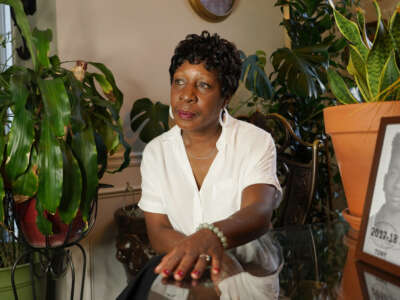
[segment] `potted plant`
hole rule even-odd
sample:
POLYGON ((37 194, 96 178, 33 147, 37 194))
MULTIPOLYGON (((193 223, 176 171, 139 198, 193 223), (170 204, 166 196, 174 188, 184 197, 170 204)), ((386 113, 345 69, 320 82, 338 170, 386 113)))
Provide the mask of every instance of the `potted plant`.
POLYGON ((140 130, 139 137, 144 143, 148 143, 154 138, 163 133, 169 130, 169 106, 158 101, 154 103, 148 98, 140 98, 135 101, 130 111, 131 127, 134 132, 140 130))
POLYGON ((399 69, 400 39, 400 2, 388 23, 382 19, 379 5, 374 1, 377 14, 377 26, 374 38, 371 42, 366 31, 365 17, 361 10, 357 10, 357 23, 346 18, 334 8, 334 16, 339 30, 346 39, 349 52, 348 74, 340 74, 330 69, 327 73, 331 91, 342 105, 335 106, 324 109, 325 130, 331 136, 343 183, 348 207, 342 214, 350 224, 353 230, 350 235, 355 238, 360 225, 377 135, 379 125, 381 117, 400 115, 400 97, 400 73, 399 69))
POLYGON ((25 240, 33 247, 55 247, 74 242, 85 234, 90 224, 93 201, 97 196, 99 181, 105 172, 118 172, 129 164, 130 147, 125 141, 120 122, 119 113, 123 100, 123 95, 117 86, 110 70, 100 63, 78 61, 72 71, 65 68, 57 56, 48 56, 52 35, 51 30, 31 30, 20 0, 0 0, 1 3, 10 5, 30 53, 33 67, 13 66, 0 73, 0 115, 2 123, 0 134, 0 222, 4 222, 4 201, 6 192, 12 192, 16 210, 16 217, 25 240), (122 146, 125 150, 122 166, 115 170, 107 170, 107 157, 119 150, 122 146), (93 67, 98 72, 88 72, 87 66, 93 67))

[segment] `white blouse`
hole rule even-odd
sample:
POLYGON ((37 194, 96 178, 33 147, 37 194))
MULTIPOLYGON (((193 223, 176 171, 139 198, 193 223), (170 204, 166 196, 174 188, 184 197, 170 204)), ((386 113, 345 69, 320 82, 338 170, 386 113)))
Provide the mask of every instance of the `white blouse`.
POLYGON ((176 125, 168 131, 149 142, 144 149, 141 166, 142 184, 142 193, 139 207, 146 212, 166 214, 174 229, 186 235, 193 234, 200 223, 212 223, 229 217, 240 209, 242 192, 246 187, 255 184, 270 184, 276 187, 277 207, 279 204, 282 191, 276 175, 276 151, 274 141, 269 133, 249 123, 238 120, 226 114, 224 125, 220 136, 216 144, 218 152, 203 182, 199 191, 185 150, 180 128, 176 125))

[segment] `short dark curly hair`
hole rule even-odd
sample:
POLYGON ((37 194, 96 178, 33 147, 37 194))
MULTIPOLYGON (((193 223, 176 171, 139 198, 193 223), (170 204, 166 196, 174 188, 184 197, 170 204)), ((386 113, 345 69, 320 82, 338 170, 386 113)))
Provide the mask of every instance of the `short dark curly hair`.
POLYGON ((241 73, 241 61, 239 52, 234 44, 222 38, 216 33, 212 35, 207 31, 203 31, 201 35, 193 34, 187 35, 185 39, 180 42, 175 49, 169 69, 171 85, 176 71, 185 61, 187 61, 192 64, 198 64, 204 62, 205 66, 208 71, 217 71, 218 77, 221 87, 221 94, 223 98, 231 97, 237 89, 241 73))

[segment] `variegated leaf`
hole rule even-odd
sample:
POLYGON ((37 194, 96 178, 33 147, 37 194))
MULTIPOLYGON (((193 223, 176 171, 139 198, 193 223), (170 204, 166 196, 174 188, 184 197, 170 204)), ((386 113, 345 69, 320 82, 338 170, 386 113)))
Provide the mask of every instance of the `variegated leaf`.
POLYGON ((389 34, 385 28, 383 23, 381 22, 378 26, 377 34, 375 38, 373 46, 368 55, 366 63, 367 65, 367 82, 372 96, 374 97, 378 94, 379 90, 379 78, 380 80, 382 70, 387 60, 390 55, 392 48, 392 42, 391 38, 389 34))
POLYGON ((340 75, 335 71, 331 69, 327 70, 328 79, 331 89, 332 92, 341 103, 346 104, 357 103, 357 101, 353 96, 349 90, 346 84, 340 75))
POLYGON ((25 172, 28 166, 29 162, 31 149, 34 138, 34 131, 32 115, 30 111, 26 110, 25 106, 28 98, 29 92, 24 83, 24 80, 22 76, 14 76, 11 78, 10 89, 12 96, 12 100, 14 104, 14 116, 9 134, 7 146, 7 156, 5 169, 8 179, 12 181, 25 172))
POLYGON ((98 167, 96 146, 92 126, 88 121, 88 126, 82 131, 73 134, 72 139, 72 149, 76 157, 82 168, 83 184, 83 191, 80 206, 83 219, 87 221, 92 200, 96 197, 98 184, 97 167, 98 167))
POLYGON ((71 108, 67 93, 64 86, 62 79, 58 78, 54 79, 48 80, 39 79, 38 81, 39 87, 41 92, 45 110, 47 117, 52 125, 54 134, 58 137, 64 136, 64 127, 68 125, 70 121, 71 112, 71 108))
POLYGON ((400 3, 398 3, 396 8, 391 18, 390 23, 390 31, 392 35, 397 51, 400 53, 400 3))
POLYGON ((68 146, 63 140, 61 143, 61 147, 63 155, 63 193, 61 201, 59 208, 59 212, 61 219, 65 224, 69 224, 77 214, 81 202, 82 194, 82 176, 79 165, 72 152, 69 145, 68 146))
POLYGON ((334 10, 334 16, 338 27, 343 36, 357 48, 363 58, 366 59, 366 58, 368 54, 368 49, 364 43, 361 38, 361 35, 358 27, 357 24, 343 16, 342 14, 335 9, 334 10))
POLYGON ((16 179, 13 183, 12 189, 14 195, 23 195, 27 196, 32 197, 37 193, 39 181, 37 172, 38 170, 38 157, 37 152, 33 146, 31 153, 31 157, 29 167, 27 171, 16 179))
POLYGON ((43 209, 48 211, 54 214, 56 211, 61 201, 63 181, 63 158, 59 142, 52 129, 53 125, 45 115, 42 121, 42 125, 39 146, 39 183, 37 199, 43 209))
MULTIPOLYGON (((392 52, 392 53, 387 60, 383 68, 380 79, 379 84, 379 92, 383 94, 382 96, 387 100, 400 100, 395 98, 397 97, 396 93, 392 94, 393 88, 392 91, 389 87, 395 83, 396 81, 400 79, 400 72, 397 66, 396 61, 394 48, 392 52)), ((377 101, 381 100, 377 97, 376 101, 377 101)))
POLYGON ((37 56, 38 61, 40 65, 46 68, 50 67, 50 61, 48 56, 50 49, 50 43, 52 39, 52 33, 50 29, 49 29, 42 31, 35 28, 33 31, 33 41, 35 45, 37 56))

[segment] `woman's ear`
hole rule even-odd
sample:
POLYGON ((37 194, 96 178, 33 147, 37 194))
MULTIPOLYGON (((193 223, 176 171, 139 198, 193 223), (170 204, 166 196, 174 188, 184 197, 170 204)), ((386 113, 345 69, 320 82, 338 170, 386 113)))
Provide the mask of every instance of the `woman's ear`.
POLYGON ((227 107, 231 99, 231 97, 226 97, 228 98, 225 98, 223 105, 223 107, 227 107))

